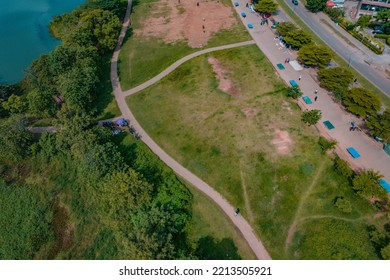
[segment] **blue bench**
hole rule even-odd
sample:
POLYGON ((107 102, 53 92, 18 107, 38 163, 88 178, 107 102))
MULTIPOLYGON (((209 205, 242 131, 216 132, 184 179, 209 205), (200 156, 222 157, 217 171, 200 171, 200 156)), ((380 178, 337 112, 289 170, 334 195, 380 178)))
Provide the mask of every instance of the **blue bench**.
POLYGON ((353 158, 359 158, 360 156, 360 155, 353 147, 349 147, 348 149, 347 147, 347 150, 353 158))
POLYGON ((248 28, 252 29, 253 27, 253 26, 250 22, 248 25, 248 28))
POLYGON ((298 85, 295 80, 290 80, 289 83, 292 84, 290 85, 294 87, 298 87, 298 85))
POLYGON ((239 2, 234 2, 234 4, 236 7, 239 6, 239 2))
POLYGON ((280 70, 284 70, 286 68, 282 65, 284 64, 279 63, 278 65, 277 63, 277 66, 280 70))
POLYGON ((379 185, 380 183, 381 187, 383 187, 386 191, 388 194, 390 191, 390 184, 386 181, 384 179, 380 179, 382 180, 379 180, 379 185))
POLYGON ((311 99, 307 96, 302 96, 302 98, 306 104, 312 104, 312 103, 311 99))
POLYGON ((323 124, 330 130, 335 128, 333 124, 329 121, 324 121, 323 124))
POLYGON ((246 17, 246 13, 245 12, 241 12, 241 16, 245 18, 246 17))

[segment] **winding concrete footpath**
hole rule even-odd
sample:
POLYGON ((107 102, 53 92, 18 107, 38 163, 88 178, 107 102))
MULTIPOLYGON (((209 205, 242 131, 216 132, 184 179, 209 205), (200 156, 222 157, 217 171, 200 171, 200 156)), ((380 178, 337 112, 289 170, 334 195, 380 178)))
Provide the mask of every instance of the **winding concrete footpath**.
MULTIPOLYGON (((122 90, 120 84, 117 70, 119 53, 128 27, 130 23, 130 13, 132 4, 132 0, 128 0, 128 6, 120 35, 111 62, 111 80, 114 94, 120 110, 123 116, 130 121, 141 137, 142 140, 155 154, 177 174, 209 197, 223 210, 233 223, 241 232, 258 259, 264 259, 269 260, 271 258, 261 241, 256 236, 248 222, 241 215, 234 216, 235 209, 217 192, 206 183, 181 165, 171 157, 154 142, 142 128, 133 115, 126 102, 125 97, 136 92, 135 89, 126 92, 126 95, 122 90)), ((199 55, 212 51, 236 47, 241 46, 238 44, 230 45, 209 49, 209 51, 205 50, 192 54, 176 62, 158 76, 137 87, 139 91, 154 83, 168 74, 184 62, 199 55), (166 70, 171 69, 170 72, 166 70)), ((253 42, 244 42, 243 45, 251 44, 253 42)))

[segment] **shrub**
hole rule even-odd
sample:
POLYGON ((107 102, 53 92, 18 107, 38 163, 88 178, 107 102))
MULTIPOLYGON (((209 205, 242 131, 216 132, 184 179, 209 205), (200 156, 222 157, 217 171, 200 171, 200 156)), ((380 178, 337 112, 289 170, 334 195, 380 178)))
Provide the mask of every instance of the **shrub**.
POLYGON ((295 99, 300 98, 298 97, 302 96, 302 92, 301 92, 299 87, 288 87, 286 91, 286 96, 295 99))
POLYGON ((335 139, 329 140, 321 136, 320 135, 318 142, 318 143, 320 146, 323 153, 327 152, 326 151, 334 149, 337 144, 337 141, 335 139))
POLYGON ((336 197, 335 206, 342 212, 347 213, 351 213, 352 211, 352 206, 349 200, 346 199, 342 197, 338 197, 337 199, 336 197))
POLYGON ((334 161, 334 167, 336 172, 341 175, 349 179, 353 176, 353 171, 348 163, 348 162, 345 161, 338 157, 336 157, 334 161))
POLYGON ((334 22, 338 22, 341 18, 345 17, 345 12, 340 8, 334 8, 326 7, 324 10, 325 13, 329 15, 329 16, 334 22))
POLYGON ((322 114, 320 110, 306 110, 302 115, 302 121, 309 124, 310 125, 315 125, 321 118, 322 114))

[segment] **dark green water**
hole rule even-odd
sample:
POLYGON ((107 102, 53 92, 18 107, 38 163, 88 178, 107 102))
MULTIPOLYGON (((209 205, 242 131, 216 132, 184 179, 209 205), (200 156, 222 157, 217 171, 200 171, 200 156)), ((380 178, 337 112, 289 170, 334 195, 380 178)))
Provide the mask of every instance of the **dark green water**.
POLYGON ((23 71, 37 58, 42 54, 47 53, 54 49, 59 43, 59 41, 51 37, 49 33, 48 25, 53 16, 69 12, 87 1, 83 0, 0 0, 0 83, 13 83, 17 82, 23 78, 23 71))

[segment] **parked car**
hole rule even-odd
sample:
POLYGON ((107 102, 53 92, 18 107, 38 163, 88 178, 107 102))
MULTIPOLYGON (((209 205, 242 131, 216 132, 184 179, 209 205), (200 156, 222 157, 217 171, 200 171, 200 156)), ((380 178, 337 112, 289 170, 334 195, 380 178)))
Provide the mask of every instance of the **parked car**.
POLYGON ((382 28, 380 27, 374 27, 373 32, 371 33, 376 34, 384 34, 384 32, 382 28))
POLYGON ((298 5, 298 0, 292 0, 292 2, 294 5, 298 5))

